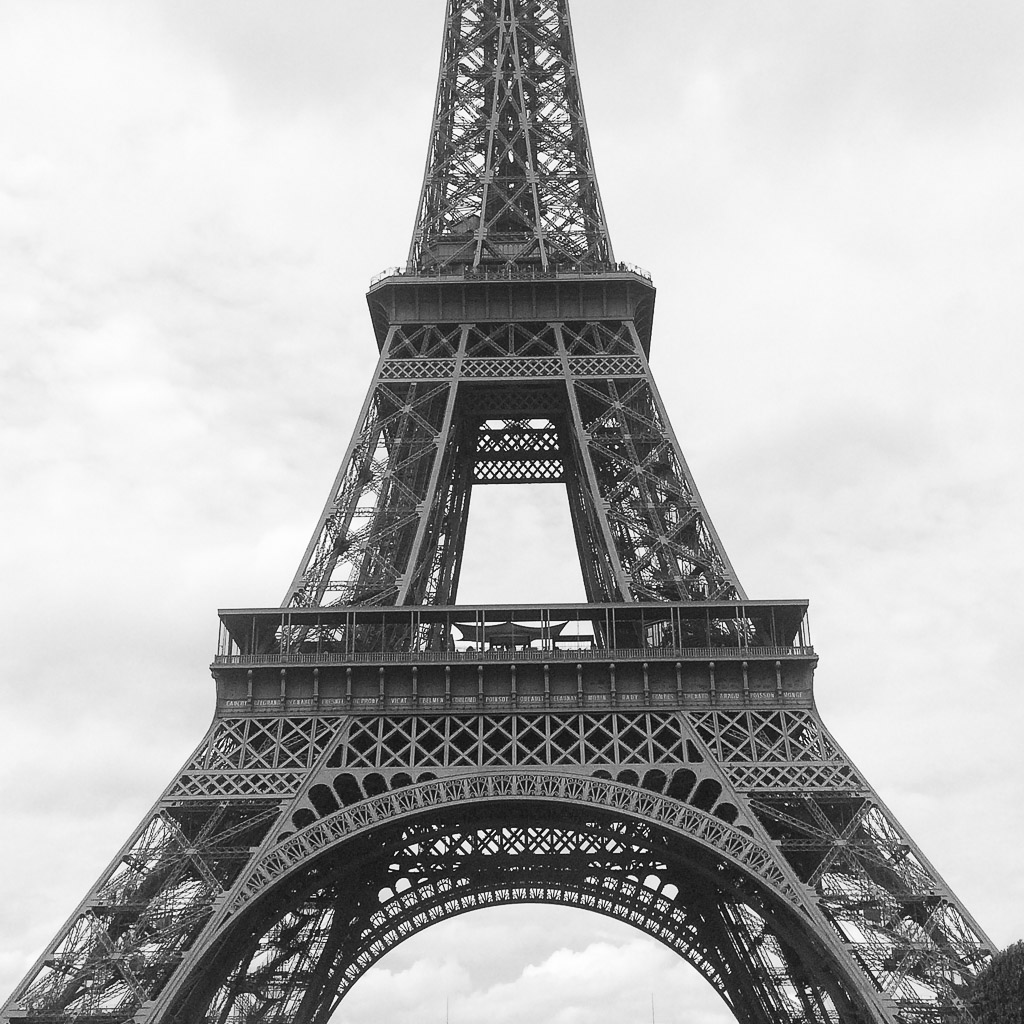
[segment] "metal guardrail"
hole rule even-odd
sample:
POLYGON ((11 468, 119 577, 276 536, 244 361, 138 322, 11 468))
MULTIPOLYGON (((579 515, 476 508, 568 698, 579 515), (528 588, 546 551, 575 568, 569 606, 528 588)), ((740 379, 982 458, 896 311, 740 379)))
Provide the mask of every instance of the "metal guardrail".
POLYGON ((618 262, 595 267, 568 266, 545 269, 530 265, 525 266, 481 267, 475 268, 465 265, 453 268, 403 268, 397 266, 386 268, 371 278, 369 285, 371 289, 381 282, 393 277, 426 278, 479 281, 583 279, 592 276, 611 273, 629 273, 651 282, 653 277, 648 271, 632 263, 618 262))
POLYGON ((814 655, 814 647, 796 647, 762 646, 737 648, 603 648, 544 650, 531 649, 474 651, 366 652, 290 653, 286 651, 255 655, 217 655, 212 663, 216 666, 303 665, 370 664, 433 664, 528 662, 658 661, 705 661, 795 657, 810 657, 814 655))

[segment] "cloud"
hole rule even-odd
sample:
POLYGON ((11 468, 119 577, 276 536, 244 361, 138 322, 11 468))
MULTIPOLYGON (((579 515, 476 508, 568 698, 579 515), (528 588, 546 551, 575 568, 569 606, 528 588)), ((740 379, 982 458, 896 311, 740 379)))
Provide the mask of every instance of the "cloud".
POLYGON ((479 486, 473 493, 471 526, 467 533, 459 600, 466 603, 495 603, 572 602, 585 600, 583 580, 576 552, 569 507, 564 488, 537 484, 516 487, 514 501, 509 500, 510 488, 503 486, 479 486), (500 533, 487 525, 500 523, 500 533))
POLYGON ((498 1024, 511 1024, 523 1020, 540 1020, 563 1024, 645 1024, 650 1021, 652 995, 658 1024, 681 1024, 685 1020, 722 1024, 733 1019, 719 998, 696 972, 663 946, 620 923, 583 911, 547 907, 531 908, 509 907, 474 913, 440 924, 400 945, 358 982, 333 1018, 335 1024, 367 1024, 384 1019, 400 1024, 447 1018, 453 1024, 487 1018, 498 1024))

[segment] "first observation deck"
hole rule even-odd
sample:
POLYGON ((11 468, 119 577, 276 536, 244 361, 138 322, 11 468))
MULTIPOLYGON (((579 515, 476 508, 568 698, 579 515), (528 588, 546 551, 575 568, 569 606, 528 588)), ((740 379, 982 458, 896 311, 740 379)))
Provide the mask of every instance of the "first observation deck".
POLYGON ((812 681, 816 658, 809 634, 806 601, 436 606, 355 606, 222 610, 219 646, 212 666, 220 713, 292 711, 305 707, 321 713, 418 713, 491 710, 528 711, 559 708, 780 704, 806 706, 813 702, 812 681))

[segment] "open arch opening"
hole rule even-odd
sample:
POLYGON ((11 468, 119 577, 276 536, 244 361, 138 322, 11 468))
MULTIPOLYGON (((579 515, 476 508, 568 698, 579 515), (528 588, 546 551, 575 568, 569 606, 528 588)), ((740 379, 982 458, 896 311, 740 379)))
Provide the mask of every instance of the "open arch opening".
POLYGON ((353 987, 331 1019, 330 1024, 441 1024, 447 1017, 452 1024, 474 1024, 485 1019, 496 1024, 518 1024, 523 1021, 585 1020, 597 1024, 621 1024, 626 1021, 650 1021, 653 1002, 656 1024, 683 1024, 687 1020, 708 1024, 732 1024, 734 1016, 699 974, 662 944, 628 924, 592 912, 561 906, 518 905, 489 908, 446 920, 410 937, 383 957, 353 987))
MULTIPOLYGON (((646 933, 694 965, 739 1020, 767 1024, 782 1019, 851 1023, 865 1018, 842 967, 794 906, 749 868, 709 842, 700 842, 648 817, 582 803, 499 798, 456 802, 403 817, 390 816, 316 851, 315 826, 281 844, 303 843, 311 854, 273 884, 250 889, 258 894, 227 920, 163 1020, 233 1024, 251 1019, 273 1024, 326 1024, 355 982, 387 952, 432 925, 483 908, 514 904, 547 904, 580 908, 620 920, 646 933)), ((601 783, 614 793, 617 784, 601 783)))

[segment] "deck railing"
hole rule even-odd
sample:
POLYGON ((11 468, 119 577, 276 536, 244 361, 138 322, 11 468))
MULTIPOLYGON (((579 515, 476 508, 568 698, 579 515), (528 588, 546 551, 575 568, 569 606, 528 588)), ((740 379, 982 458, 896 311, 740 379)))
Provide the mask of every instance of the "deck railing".
POLYGON ((509 649, 396 652, 392 651, 293 653, 286 650, 263 654, 218 654, 214 660, 214 666, 249 666, 291 664, 295 665, 456 663, 533 662, 586 662, 705 660, 810 657, 814 655, 814 647, 778 646, 757 646, 751 647, 653 648, 509 649))
POLYGON ((485 281, 580 279, 610 273, 630 273, 648 282, 653 281, 650 272, 634 264, 621 262, 589 266, 572 265, 544 268, 534 265, 508 265, 492 267, 472 267, 468 265, 446 266, 442 268, 403 268, 397 266, 386 268, 370 279, 370 289, 390 278, 398 277, 485 281))

